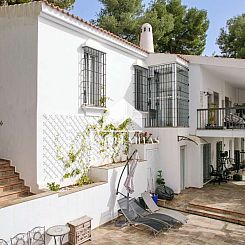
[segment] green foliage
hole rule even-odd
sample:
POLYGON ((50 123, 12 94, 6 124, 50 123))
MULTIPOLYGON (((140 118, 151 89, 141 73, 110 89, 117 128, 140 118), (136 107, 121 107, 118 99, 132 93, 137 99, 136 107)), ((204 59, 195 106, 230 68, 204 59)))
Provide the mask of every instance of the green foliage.
POLYGON ((159 185, 165 185, 165 181, 162 175, 162 170, 159 170, 157 173, 156 183, 159 185))
POLYGON ((99 119, 97 123, 98 124, 90 125, 88 126, 89 130, 93 129, 95 134, 94 133, 94 138, 95 140, 98 144, 100 148, 99 153, 103 155, 104 159, 110 157, 113 163, 114 162, 115 162, 117 157, 122 154, 123 154, 127 155, 129 151, 129 132, 128 134, 129 127, 133 121, 129 118, 125 119, 124 121, 119 124, 107 123, 106 122, 106 111, 99 119), (113 139, 113 143, 111 144, 109 139, 113 139), (110 154, 112 155, 107 155, 110 154))
POLYGON ((216 108, 217 108, 216 104, 212 103, 210 106, 210 108, 208 114, 208 124, 210 124, 210 126, 214 126, 216 121, 215 118, 216 120, 216 111, 217 113, 216 108))
POLYGON ((238 174, 234 174, 233 176, 233 180, 236 181, 242 181, 242 175, 238 174))
POLYGON ((138 18, 141 14, 143 10, 142 0, 98 0, 104 6, 98 15, 98 19, 91 22, 93 22, 101 27, 110 31, 128 40, 133 42, 137 41, 140 30, 138 28, 139 24, 138 22, 138 18))
POLYGON ((221 53, 224 57, 241 58, 245 59, 245 14, 243 14, 230 19, 229 19, 226 24, 226 28, 222 28, 220 32, 219 38, 217 40, 217 44, 218 44, 221 51, 221 53))
MULTIPOLYGON (((73 4, 75 3, 75 0, 47 0, 48 2, 57 6, 63 9, 67 9, 69 10, 73 8, 73 4)), ((25 3, 32 2, 32 0, 0 0, 0 6, 5 5, 9 5, 20 4, 25 3)))
MULTIPOLYGON (((63 162, 66 172, 62 178, 66 179, 82 175, 82 176, 88 173, 88 167, 89 163, 86 161, 87 157, 90 153, 91 148, 88 142, 87 141, 87 137, 89 137, 89 132, 87 129, 80 133, 79 133, 70 146, 68 152, 64 151, 65 150, 60 147, 62 146, 56 145, 56 150, 57 150, 56 154, 57 160, 63 162), (79 148, 75 148, 74 144, 79 144, 79 148)), ((58 144, 58 136, 56 140, 57 142, 57 144, 58 144)))
POLYGON ((102 107, 106 107, 106 102, 109 100, 111 100, 110 97, 104 96, 105 97, 101 97, 99 103, 100 101, 100 106, 102 107))
POLYGON ((79 186, 81 186, 93 183, 89 177, 88 173, 88 169, 84 170, 84 171, 81 177, 78 179, 77 184, 79 186))
POLYGON ((203 51, 206 44, 206 34, 209 24, 207 17, 207 12, 203 10, 199 10, 195 8, 187 8, 186 6, 182 5, 181 0, 153 0, 145 11, 143 11, 142 2, 141 0, 100 0, 104 7, 100 12, 97 19, 94 23, 132 42, 139 44, 139 37, 142 23, 149 22, 153 27, 155 51, 160 52, 200 55, 203 51))
POLYGON ((97 148, 92 150, 91 141, 98 143, 98 152, 103 159, 110 157, 114 163, 117 157, 122 154, 128 154, 129 148, 129 135, 128 130, 132 120, 128 118, 119 124, 107 123, 106 116, 106 110, 96 123, 87 125, 84 131, 78 134, 74 140, 72 141, 68 151, 62 148, 59 144, 59 138, 57 135, 56 142, 56 154, 57 160, 62 162, 64 166, 65 170, 64 179, 75 177, 79 177, 76 185, 83 186, 81 185, 92 183, 89 177, 89 171, 91 152, 97 150, 97 148), (110 140, 114 140, 111 144, 110 140))
POLYGON ((209 22, 207 18, 207 12, 203 10, 199 10, 195 8, 186 9, 188 8, 186 6, 182 5, 181 0, 154 0, 151 4, 147 10, 144 19, 143 17, 144 22, 149 22, 153 27, 154 40, 155 50, 158 52, 164 52, 186 54, 196 55, 200 55, 204 50, 206 43, 206 33, 209 26, 209 22))
POLYGON ((54 191, 59 191, 60 189, 60 185, 55 183, 56 182, 51 182, 53 183, 47 183, 47 185, 49 189, 49 190, 54 191))

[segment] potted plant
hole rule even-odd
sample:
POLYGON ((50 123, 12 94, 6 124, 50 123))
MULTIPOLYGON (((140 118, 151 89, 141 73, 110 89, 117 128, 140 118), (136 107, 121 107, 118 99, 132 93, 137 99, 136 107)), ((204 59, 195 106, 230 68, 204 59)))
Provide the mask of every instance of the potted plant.
POLYGON ((162 170, 158 170, 157 174, 156 183, 159 185, 165 185, 165 181, 162 175, 162 170))
POLYGON ((208 111, 208 125, 206 126, 210 127, 214 127, 216 124, 216 114, 215 116, 216 110, 216 104, 212 104, 211 103, 210 108, 208 111))
POLYGON ((233 180, 236 181, 242 181, 242 175, 240 174, 234 174, 233 176, 233 180))
POLYGON ((159 198, 161 199, 168 200, 172 200, 174 197, 174 191, 169 187, 165 185, 165 181, 163 177, 162 170, 159 170, 157 173, 157 175, 156 182, 158 186, 157 185, 156 191, 155 191, 159 198))

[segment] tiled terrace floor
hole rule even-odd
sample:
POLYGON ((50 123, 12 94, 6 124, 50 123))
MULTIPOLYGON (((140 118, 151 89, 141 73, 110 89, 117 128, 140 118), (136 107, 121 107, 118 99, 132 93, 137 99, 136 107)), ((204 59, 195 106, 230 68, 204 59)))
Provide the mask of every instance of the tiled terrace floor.
MULTIPOLYGON (((198 189, 192 188, 186 189, 180 194, 175 197, 173 201, 164 203, 168 207, 173 208, 184 211, 188 206, 189 203, 193 203, 210 207, 228 210, 230 211, 237 212, 245 214, 245 185, 241 185, 233 184, 236 182, 230 181, 227 183, 222 183, 219 185, 218 183, 212 184, 213 183, 208 184, 202 188, 198 189)), ((244 181, 237 184, 245 183, 244 181)))
MULTIPOLYGON (((201 245, 205 244, 212 245, 245 245, 245 226, 243 226, 219 220, 188 214, 189 219, 188 223, 178 228, 172 229, 155 237, 152 234, 149 230, 146 230, 141 227, 136 228, 132 227, 118 228, 114 226, 114 223, 110 223, 93 230, 92 235, 92 242, 89 242, 85 245, 95 245, 99 244, 104 245, 125 245, 129 244, 136 245, 154 245, 152 244, 161 245, 177 245, 181 244, 186 245, 201 245)), ((210 207, 228 210, 232 212, 238 212, 245 215, 245 185, 237 185, 231 181, 227 183, 215 184, 209 184, 201 189, 192 188, 184 190, 181 194, 176 196, 174 200, 166 203, 166 206, 180 210, 186 210, 189 204, 193 203, 210 207)), ((241 181, 240 184, 244 184, 241 181)))
POLYGON ((149 230, 144 230, 140 227, 136 228, 134 227, 129 227, 119 228, 115 227, 114 222, 109 223, 92 231, 92 241, 85 244, 88 245, 131 245, 154 245, 201 245, 205 244, 212 245, 245 245, 245 226, 242 226, 208 218, 192 215, 188 215, 189 219, 186 224, 178 228, 172 229, 155 237, 153 235, 149 230))

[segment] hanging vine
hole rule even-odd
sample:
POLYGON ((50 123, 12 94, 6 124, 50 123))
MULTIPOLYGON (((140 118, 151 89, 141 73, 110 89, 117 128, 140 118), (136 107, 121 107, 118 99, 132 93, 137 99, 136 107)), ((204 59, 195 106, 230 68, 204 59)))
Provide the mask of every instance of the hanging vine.
POLYGON ((129 128, 133 122, 129 117, 119 124, 107 123, 107 115, 106 110, 96 123, 87 125, 84 131, 78 134, 71 144, 67 152, 58 144, 59 138, 56 139, 57 143, 56 147, 57 151, 56 153, 58 162, 59 160, 64 164, 65 172, 63 178, 65 179, 79 176, 77 181, 77 185, 82 186, 80 185, 88 184, 92 182, 89 177, 89 171, 91 159, 92 152, 91 151, 95 149, 93 142, 95 142, 98 146, 98 152, 95 153, 98 154, 104 159, 111 159, 112 163, 115 163, 117 158, 123 155, 127 155, 129 151, 129 128))

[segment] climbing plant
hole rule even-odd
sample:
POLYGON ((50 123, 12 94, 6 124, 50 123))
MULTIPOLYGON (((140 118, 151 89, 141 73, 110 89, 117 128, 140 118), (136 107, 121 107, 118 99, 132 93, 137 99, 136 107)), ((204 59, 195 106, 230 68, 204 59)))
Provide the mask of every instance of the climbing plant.
POLYGON ((65 179, 79 176, 77 181, 77 185, 88 184, 92 182, 89 177, 89 171, 91 160, 92 151, 103 159, 110 159, 112 163, 116 162, 117 158, 123 155, 127 155, 129 151, 129 129, 132 123, 132 119, 128 118, 118 124, 115 124, 109 121, 108 123, 107 112, 106 110, 96 123, 92 124, 88 124, 83 132, 78 133, 74 140, 73 140, 68 148, 68 152, 59 145, 59 139, 58 135, 56 140, 57 144, 56 146, 57 152, 57 160, 62 162, 65 169, 65 173, 63 177, 65 179))
POLYGON ((122 155, 127 155, 129 151, 129 129, 131 125, 132 127, 132 120, 129 118, 127 118, 122 122, 118 124, 114 124, 111 122, 107 123, 107 113, 106 110, 102 116, 101 116, 96 124, 90 125, 89 124, 88 129, 87 129, 90 133, 92 129, 94 133, 94 138, 96 142, 99 146, 99 151, 98 153, 102 155, 103 158, 110 158, 114 164, 116 162, 116 158, 122 155))

